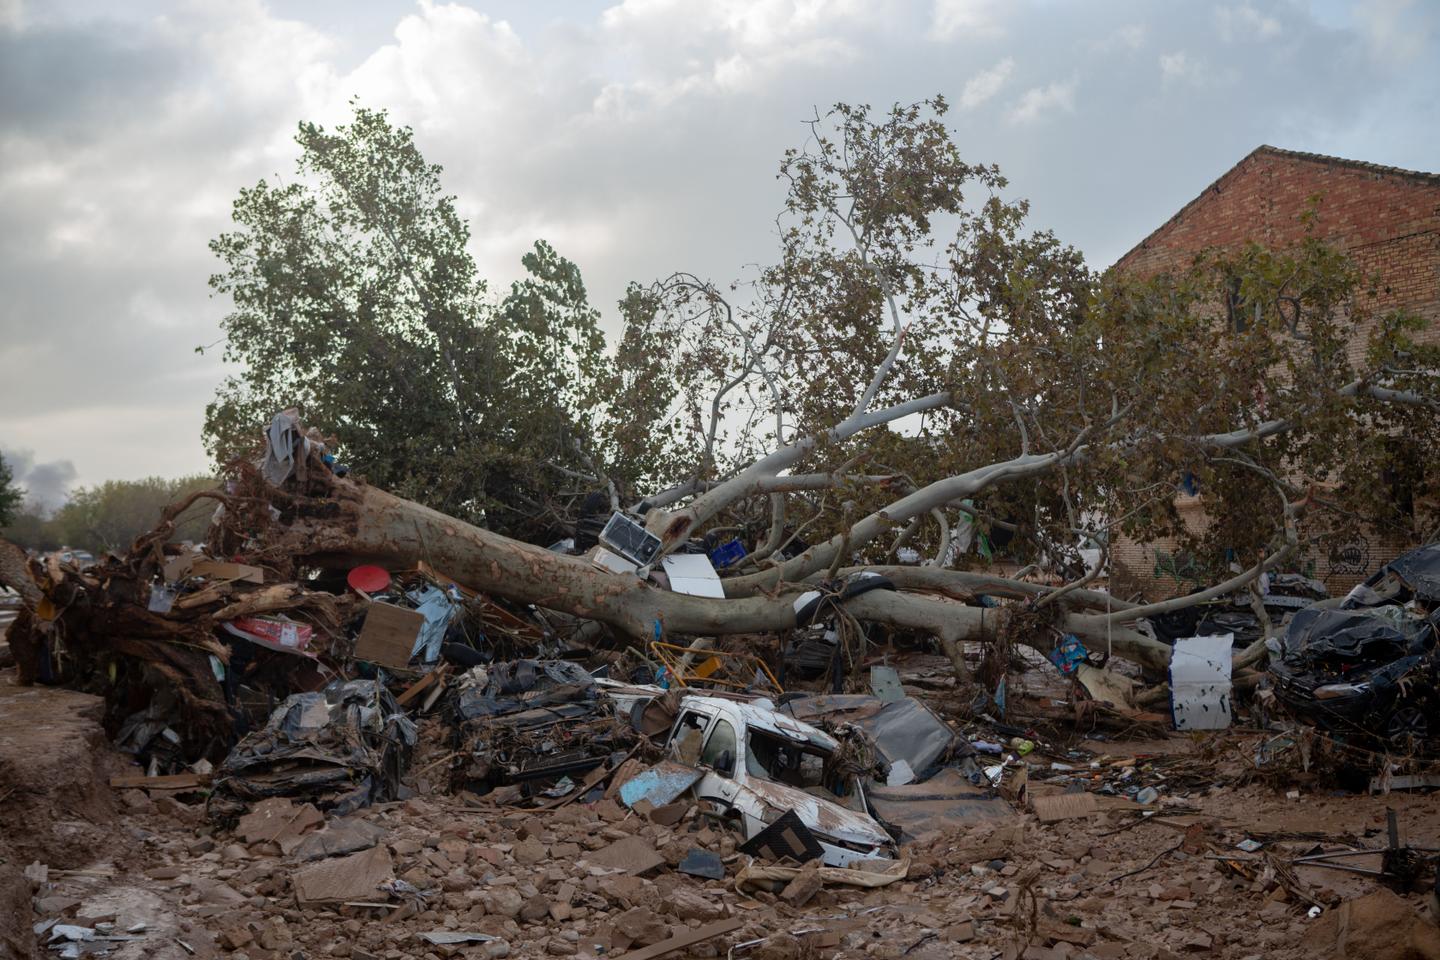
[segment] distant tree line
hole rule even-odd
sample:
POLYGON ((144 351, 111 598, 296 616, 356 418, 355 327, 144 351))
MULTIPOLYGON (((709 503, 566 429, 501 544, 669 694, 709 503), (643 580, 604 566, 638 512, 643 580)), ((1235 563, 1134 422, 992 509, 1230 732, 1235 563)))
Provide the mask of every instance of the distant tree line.
MULTIPOLYGON (((195 475, 172 479, 149 477, 137 480, 113 480, 74 490, 65 504, 52 513, 24 499, 23 489, 14 484, 8 469, 0 465, 0 537, 26 548, 44 552, 65 547, 88 550, 98 556, 107 551, 127 549, 137 536, 153 528, 167 505, 197 489, 213 489, 217 481, 211 476, 195 475)), ((180 516, 175 540, 202 540, 214 506, 212 501, 200 501, 180 516)))

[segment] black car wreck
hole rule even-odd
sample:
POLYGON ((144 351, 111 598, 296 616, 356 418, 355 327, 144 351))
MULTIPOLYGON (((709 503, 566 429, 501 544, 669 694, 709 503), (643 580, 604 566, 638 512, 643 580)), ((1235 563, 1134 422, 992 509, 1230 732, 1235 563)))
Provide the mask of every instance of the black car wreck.
POLYGON ((1404 554, 1352 591, 1337 607, 1322 603, 1295 613, 1282 640, 1271 639, 1270 681, 1277 698, 1293 716, 1335 734, 1372 742, 1394 754, 1430 753, 1440 746, 1440 656, 1437 652, 1437 627, 1440 623, 1440 546, 1438 542, 1404 554))

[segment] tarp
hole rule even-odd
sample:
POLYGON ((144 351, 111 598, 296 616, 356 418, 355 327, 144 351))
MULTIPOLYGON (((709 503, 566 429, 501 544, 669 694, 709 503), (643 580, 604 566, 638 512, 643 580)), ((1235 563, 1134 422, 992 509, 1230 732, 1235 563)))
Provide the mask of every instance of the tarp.
POLYGON ((456 698, 456 710, 463 719, 470 720, 476 718, 517 712, 551 704, 596 699, 595 681, 584 668, 572 662, 560 660, 544 661, 523 659, 473 668, 458 680, 459 691, 456 698))
MULTIPOLYGON (((823 883, 848 885, 865 888, 882 887, 905 879, 910 863, 909 858, 902 860, 877 860, 861 861, 851 867, 820 867, 818 872, 823 883)), ((765 889, 777 884, 783 886, 801 873, 802 867, 795 867, 761 864, 752 861, 735 876, 735 891, 744 894, 748 888, 765 889)))
POLYGON ((1407 615, 1400 606, 1392 605, 1368 610, 1308 609, 1297 612, 1287 628, 1284 643, 1285 660, 1301 663, 1334 658, 1362 659, 1376 663, 1383 663, 1410 654, 1422 652, 1432 629, 1427 621, 1407 615))

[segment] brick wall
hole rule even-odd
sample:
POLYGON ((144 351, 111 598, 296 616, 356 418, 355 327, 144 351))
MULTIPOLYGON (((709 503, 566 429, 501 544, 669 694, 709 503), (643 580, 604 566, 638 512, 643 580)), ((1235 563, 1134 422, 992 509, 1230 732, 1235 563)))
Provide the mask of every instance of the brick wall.
MULTIPOLYGON (((1118 261, 1114 268, 1146 275, 1186 267, 1195 254, 1208 247, 1234 247, 1252 240, 1273 248, 1284 248, 1305 238, 1302 217, 1313 196, 1320 195, 1313 234, 1344 249, 1364 271, 1378 280, 1377 301, 1367 305, 1379 312, 1406 307, 1432 323, 1423 336, 1432 342, 1440 341, 1440 176, 1262 147, 1250 154, 1118 261)), ((1150 600, 1187 592, 1198 583, 1184 557, 1176 554, 1174 543, 1141 544, 1118 537, 1112 548, 1112 585, 1117 595, 1141 594, 1150 600)), ((1332 593, 1343 592, 1414 543, 1394 535, 1373 535, 1302 558, 1299 568, 1326 581, 1332 593)), ((1206 522, 1202 498, 1181 498, 1177 504, 1187 525, 1193 529, 1206 522)), ((1360 366, 1369 329, 1359 329, 1350 345, 1350 361, 1360 366)))

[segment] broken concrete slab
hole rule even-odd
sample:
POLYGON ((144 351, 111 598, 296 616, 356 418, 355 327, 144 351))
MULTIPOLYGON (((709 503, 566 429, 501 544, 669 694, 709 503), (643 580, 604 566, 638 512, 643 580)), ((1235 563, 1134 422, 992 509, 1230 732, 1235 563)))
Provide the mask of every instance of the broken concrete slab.
POLYGON ((664 864, 666 858, 657 851, 653 843, 639 836, 630 836, 614 842, 586 856, 586 860, 595 866, 623 870, 630 875, 639 875, 664 864))
POLYGON ((294 846, 293 854, 298 860, 309 861, 347 854, 371 848, 381 841, 387 833, 383 828, 368 821, 352 817, 334 821, 321 830, 310 833, 294 846))
POLYGON ((1050 795, 1032 796, 1031 801, 1032 808, 1042 823, 1050 823, 1091 816, 1099 812, 1100 807, 1094 794, 1088 793, 1063 793, 1050 795))
POLYGON ((374 900, 381 885, 393 877, 393 866, 387 847, 377 846, 363 852, 314 864, 295 873, 293 883, 297 899, 301 904, 368 900, 374 900))
POLYGON ((307 832, 324 824, 324 815, 310 803, 297 805, 287 798, 273 796, 255 804, 248 813, 241 817, 236 826, 236 833, 248 844, 267 842, 275 843, 288 855, 307 832))

